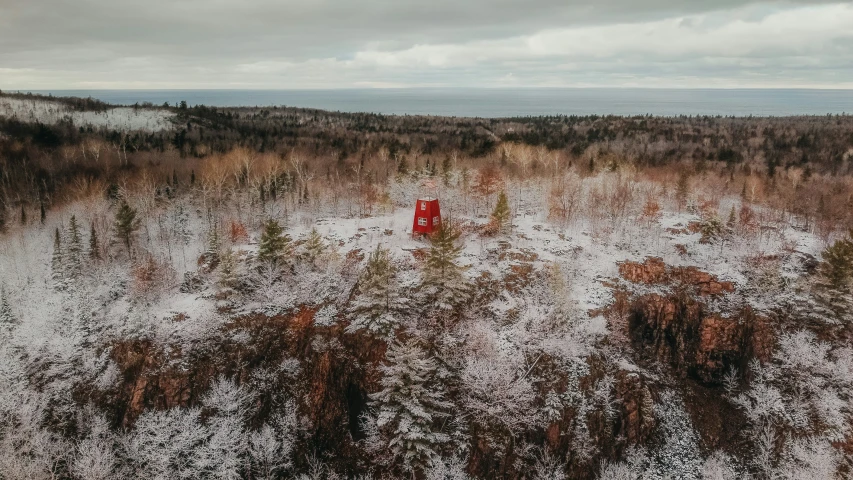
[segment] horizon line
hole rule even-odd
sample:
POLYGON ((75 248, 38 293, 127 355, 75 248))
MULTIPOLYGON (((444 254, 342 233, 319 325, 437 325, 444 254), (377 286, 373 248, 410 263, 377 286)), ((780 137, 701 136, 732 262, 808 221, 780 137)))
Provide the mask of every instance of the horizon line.
POLYGON ((110 87, 102 88, 93 87, 77 88, 70 87, 54 88, 34 88, 30 89, 12 88, 0 88, 0 92, 21 94, 58 91, 327 91, 372 90, 378 91, 389 90, 693 90, 697 91, 706 90, 809 90, 832 91, 853 91, 853 86, 790 86, 786 87, 774 86, 759 87, 751 86, 728 86, 696 87, 674 86, 670 87, 650 86, 377 86, 354 86, 350 87, 326 87, 322 88, 300 87, 265 88, 253 87, 203 87, 157 88, 114 88, 110 87))

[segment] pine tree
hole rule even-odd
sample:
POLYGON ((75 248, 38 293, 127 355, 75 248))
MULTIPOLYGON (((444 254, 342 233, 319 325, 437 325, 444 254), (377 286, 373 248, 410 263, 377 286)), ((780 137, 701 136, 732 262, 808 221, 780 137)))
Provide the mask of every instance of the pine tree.
POLYGON ((505 233, 509 228, 511 214, 507 197, 504 191, 501 191, 499 195, 497 203, 492 213, 492 220, 501 233, 505 233))
POLYGON ((139 225, 137 218, 137 212, 123 199, 116 214, 115 221, 116 235, 126 246, 128 254, 130 254, 133 234, 138 229, 139 225))
POLYGON ((0 287, 0 331, 5 330, 10 330, 15 327, 19 323, 17 319, 13 314, 12 311, 5 287, 0 287))
POLYGON ((417 344, 416 340, 412 339, 404 343, 395 342, 389 348, 387 354, 388 364, 380 367, 383 376, 380 382, 382 390, 370 396, 372 405, 377 409, 376 427, 388 438, 388 448, 395 458, 402 461, 405 469, 416 472, 428 466, 439 457, 440 451, 450 440, 450 436, 440 431, 440 427, 453 405, 445 399, 445 393, 437 374, 436 362, 417 344))
POLYGON ((853 229, 850 230, 848 238, 839 240, 822 252, 823 259, 819 267, 820 278, 816 283, 815 297, 827 307, 833 315, 844 321, 853 321, 853 229))
POLYGON ((825 279, 828 286, 841 292, 848 291, 853 287, 853 228, 849 233, 849 238, 839 240, 822 252, 823 261, 820 266, 820 272, 825 279))
POLYGON ((66 265, 67 273, 70 278, 77 278, 82 272, 82 264, 83 246, 78 224, 75 215, 71 215, 68 232, 68 245, 66 259, 66 265))
POLYGON ((219 284, 223 289, 228 290, 233 289, 237 284, 236 261, 235 255, 228 249, 220 256, 219 275, 219 284))
POLYGON ((189 243, 192 238, 192 233, 189 228, 189 216, 182 204, 179 204, 177 208, 174 211, 172 217, 172 233, 181 240, 184 245, 189 245, 189 243))
POLYGON ((732 231, 735 229, 737 221, 736 213, 734 205, 732 205, 727 222, 727 226, 730 231, 732 231))
POLYGON ((76 341, 80 347, 87 347, 91 345, 95 336, 93 331, 94 325, 94 320, 91 315, 94 309, 91 298, 87 294, 83 294, 76 297, 71 313, 71 323, 69 326, 69 334, 73 341, 76 341))
POLYGON ((221 241, 218 222, 214 221, 210 226, 207 233, 207 248, 205 253, 209 263, 218 260, 221 249, 221 241))
POLYGON ((7 222, 6 209, 6 204, 4 200, 0 197, 0 233, 6 233, 7 222))
POLYGON ((703 220, 700 226, 701 236, 700 243, 705 244, 711 243, 721 237, 724 232, 723 224, 717 215, 713 215, 703 220))
POLYGON ((449 219, 442 223, 439 229, 432 237, 432 245, 426 259, 422 284, 422 289, 434 306, 441 310, 451 310, 469 296, 469 288, 463 274, 465 268, 456 263, 463 248, 456 245, 460 234, 452 227, 452 223, 449 219))
POLYGON ((259 249, 258 259, 263 262, 270 261, 279 261, 289 253, 291 238, 283 233, 283 230, 280 224, 274 219, 270 219, 265 223, 260 242, 259 249))
POLYGON ((96 260, 100 258, 100 248, 94 221, 90 225, 89 251, 88 254, 90 259, 96 260))
POLYGON ((321 235, 317 232, 316 228, 312 228, 308 238, 304 246, 304 257, 310 262, 312 266, 316 266, 316 260, 324 254, 327 248, 327 247, 321 235))
POLYGON ((55 230, 53 252, 51 262, 51 276, 54 288, 61 291, 65 285, 65 261, 60 232, 58 226, 55 230))
POLYGON ((26 226, 27 224, 27 218, 26 211, 25 207, 23 203, 21 203, 20 220, 21 225, 26 226))
POLYGON ((359 279, 356 296, 350 308, 350 313, 353 319, 346 331, 351 333, 364 329, 377 336, 390 336, 400 324, 408 304, 408 300, 400 295, 396 279, 396 268, 390 258, 388 250, 377 246, 376 250, 370 255, 366 267, 359 279))

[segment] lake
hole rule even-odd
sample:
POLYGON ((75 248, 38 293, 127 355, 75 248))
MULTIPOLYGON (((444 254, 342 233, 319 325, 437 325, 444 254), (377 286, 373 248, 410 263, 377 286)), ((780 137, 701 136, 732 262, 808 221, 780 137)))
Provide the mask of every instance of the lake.
POLYGON ((608 114, 623 115, 691 115, 778 116, 853 113, 853 90, 783 89, 655 89, 621 88, 413 88, 405 89, 274 90, 58 90, 33 92, 66 96, 94 97, 113 104, 130 104, 148 102, 161 105, 165 102, 173 104, 185 99, 190 105, 229 106, 288 106, 316 108, 333 111, 397 114, 489 117, 608 114))

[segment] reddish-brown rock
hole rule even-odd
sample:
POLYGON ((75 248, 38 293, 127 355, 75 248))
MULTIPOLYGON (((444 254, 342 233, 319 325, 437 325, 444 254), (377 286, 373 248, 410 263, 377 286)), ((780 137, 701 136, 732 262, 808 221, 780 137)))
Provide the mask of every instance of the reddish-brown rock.
POLYGON ((619 272, 621 277, 634 283, 661 285, 667 284, 676 287, 685 287, 694 289, 699 295, 719 295, 734 292, 734 286, 731 282, 721 281, 715 276, 700 270, 696 267, 675 267, 667 266, 660 257, 647 257, 643 263, 628 261, 619 263, 619 272))

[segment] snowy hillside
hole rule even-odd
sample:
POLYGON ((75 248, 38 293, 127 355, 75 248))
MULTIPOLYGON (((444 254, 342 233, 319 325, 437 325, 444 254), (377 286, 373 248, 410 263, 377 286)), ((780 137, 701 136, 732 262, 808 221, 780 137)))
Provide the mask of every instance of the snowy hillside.
MULTIPOLYGON (((285 190, 274 200, 238 190, 224 196, 190 188, 174 198, 147 198, 128 191, 123 203, 97 198, 74 203, 51 215, 45 223, 13 228, 0 242, 4 310, 8 325, 0 348, 3 416, 20 427, 3 435, 1 469, 37 475, 67 457, 74 472, 97 468, 130 474, 203 476, 208 471, 239 472, 243 461, 280 475, 293 470, 326 422, 315 406, 316 389, 323 367, 348 377, 360 416, 360 441, 334 440, 336 448, 355 448, 375 464, 460 473, 475 437, 495 448, 508 448, 509 438, 557 429, 572 442, 573 460, 560 459, 537 447, 520 457, 543 478, 562 478, 564 468, 584 469, 585 459, 598 458, 616 441, 629 449, 623 460, 592 469, 606 478, 725 478, 751 470, 750 460, 722 450, 705 451, 690 387, 631 347, 631 324, 640 320, 618 312, 627 295, 642 303, 669 295, 670 281, 649 269, 657 259, 670 270, 687 269, 709 292, 705 309, 724 319, 748 307, 761 317, 803 300, 801 259, 819 256, 824 243, 815 235, 786 223, 768 229, 772 213, 734 196, 679 211, 676 196, 666 196, 653 181, 631 180, 625 192, 623 173, 605 173, 583 179, 571 173, 567 178, 588 199, 576 215, 561 220, 554 216, 554 199, 536 182, 506 181, 511 215, 502 227, 490 213, 495 194, 473 196, 452 177, 440 196, 446 223, 453 222, 459 238, 412 238, 411 231, 419 179, 400 178, 387 185, 388 198, 361 215, 351 215, 352 205, 321 196, 305 202, 285 190), (767 257, 781 283, 772 295, 755 289, 754 259, 767 257), (416 369, 426 390, 417 410, 407 404, 409 369, 416 369), (45 418, 67 423, 83 440, 78 446, 42 425, 45 418), (400 440, 393 432, 404 421, 414 421, 423 440, 400 440), (614 440, 602 419, 624 422, 627 437, 614 440), (713 230, 706 219, 736 211, 725 230, 713 230), (271 347, 272 324, 284 335, 282 347, 271 347), (228 363, 235 352, 255 366, 228 363), (38 445, 28 443, 32 434, 44 437, 38 445), (441 430, 427 418, 444 418, 441 430), (418 455, 407 457, 405 449, 417 446, 418 455), (103 410, 120 404, 123 414, 103 410), (108 425, 134 425, 124 432, 108 425), (192 464, 175 463, 189 454, 192 464)), ((849 384, 842 380, 815 400, 826 421, 838 423, 823 436, 813 434, 804 446, 793 439, 782 447, 796 458, 775 468, 814 473, 836 455, 829 442, 845 436, 849 384)), ((850 370, 849 350, 829 352, 809 334, 799 330, 782 339, 782 349, 815 349, 826 372, 850 370)), ((732 389, 728 409, 745 412, 747 425, 762 425, 763 390, 746 382, 732 389)), ((329 474, 342 459, 330 452, 311 466, 329 474)), ((759 383, 769 389, 780 371, 773 370, 759 383)))
POLYGON ((848 155, 850 118, 560 117, 505 119, 402 117, 283 108, 179 107, 167 110, 114 108, 88 98, 33 102, 5 95, 0 130, 0 479, 341 479, 755 479, 848 478, 853 468, 853 165, 848 155), (423 197, 438 198, 441 218, 430 207, 414 210, 423 197), (413 225, 432 232, 413 237, 413 225))
POLYGON ((160 109, 121 107, 110 108, 105 111, 76 111, 61 103, 37 99, 14 98, 0 95, 0 116, 25 122, 37 122, 52 125, 62 122, 70 122, 76 126, 90 126, 94 128, 104 128, 121 131, 139 131, 154 132, 173 128, 172 120, 175 114, 160 109))

